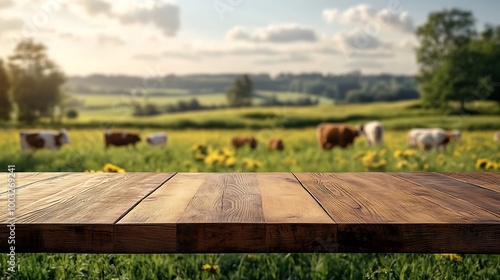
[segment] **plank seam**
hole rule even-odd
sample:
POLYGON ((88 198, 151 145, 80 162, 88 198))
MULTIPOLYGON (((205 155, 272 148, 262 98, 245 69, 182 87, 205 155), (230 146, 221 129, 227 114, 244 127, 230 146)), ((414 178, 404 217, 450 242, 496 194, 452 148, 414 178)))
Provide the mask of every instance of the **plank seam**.
MULTIPOLYGON (((429 187, 425 185, 400 176, 396 173, 389 173, 389 175, 399 178, 413 184, 418 185, 425 188, 429 188, 440 193, 452 198, 471 204, 480 209, 497 217, 500 217, 500 215, 499 214, 484 208, 477 204, 467 200, 463 199, 459 196, 453 195, 454 194, 449 194, 440 190, 429 187)), ((435 174, 440 175, 439 173, 431 172, 429 172, 435 174)), ((445 176, 443 177, 448 178, 450 177, 445 176)), ((455 180, 459 182, 461 181, 455 180)), ((454 178, 449 178, 451 179, 453 179, 454 178)))
POLYGON ((142 198, 133 205, 121 215, 118 218, 114 223, 113 221, 113 225, 115 225, 125 216, 129 213, 139 204, 153 193, 162 186, 168 181, 176 175, 179 173, 177 172, 176 172, 159 184, 158 186, 148 193, 142 198))
POLYGON ((448 178, 464 183, 465 183, 476 186, 476 187, 489 191, 497 192, 493 190, 492 189, 486 188, 477 184, 470 182, 466 181, 463 179, 456 178, 446 175, 447 173, 432 172, 434 173, 445 177, 448 178))
POLYGON ((292 172, 291 173, 295 178, 298 182, 303 188, 318 204, 323 210, 332 220, 335 224, 338 224, 338 222, 332 217, 321 203, 317 197, 311 192, 307 189, 297 176, 292 172))

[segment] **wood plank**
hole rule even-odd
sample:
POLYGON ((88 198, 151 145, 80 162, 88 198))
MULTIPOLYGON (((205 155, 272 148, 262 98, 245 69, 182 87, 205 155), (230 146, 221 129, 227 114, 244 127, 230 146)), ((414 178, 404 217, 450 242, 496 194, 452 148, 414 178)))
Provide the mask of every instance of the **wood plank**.
MULTIPOLYGON (((18 222, 25 223, 98 223, 114 223, 138 202, 147 195, 171 177, 174 173, 124 173, 120 174, 100 173, 76 173, 69 178, 60 178, 32 186, 28 189, 22 189, 18 191, 16 217, 18 222)), ((1 213, 0 219, 7 214, 1 213)))
POLYGON ((493 224, 489 223, 474 223, 448 224, 442 223, 434 224, 430 223, 426 224, 419 223, 415 224, 406 223, 402 224, 338 224, 338 251, 349 253, 375 252, 392 253, 469 253, 473 254, 484 253, 498 254, 500 251, 500 225, 497 223, 493 224))
POLYGON ((417 172, 413 173, 390 173, 393 175, 422 186, 442 192, 454 197, 467 201, 476 205, 481 208, 486 210, 495 215, 500 217, 500 193, 457 180, 435 173, 428 173, 417 172))
MULTIPOLYGON (((17 197, 16 224, 24 225, 16 229, 16 237, 27 236, 29 241, 22 250, 37 252, 48 250, 61 251, 56 248, 73 247, 76 251, 101 252, 111 252, 113 248, 113 224, 145 197, 171 177, 175 173, 125 173, 121 174, 99 173, 76 173, 68 178, 59 178, 34 185, 18 191, 17 197), (111 243, 104 246, 97 246, 93 238, 105 234, 110 234, 111 243), (61 240, 62 244, 58 245, 55 240, 61 240), (70 246, 71 241, 79 244, 70 246), (23 228, 29 232, 22 232, 23 228)), ((4 224, 0 224, 0 235, 7 234, 7 228, 4 224)), ((7 243, 0 245, 0 247, 5 247, 7 243)))
POLYGON ((302 186, 293 175, 292 173, 277 173, 257 173, 257 178, 258 184, 262 198, 262 202, 264 218, 267 223, 280 223, 284 224, 291 223, 335 223, 315 200, 302 186))
POLYGON ((437 174, 439 174, 467 183, 482 187, 493 191, 500 192, 500 173, 486 172, 465 172, 461 173, 457 172, 447 172, 441 173, 441 172, 437 174))
POLYGON ((255 173, 210 173, 205 175, 206 176, 204 181, 180 218, 178 223, 227 223, 231 222, 252 223, 265 222, 262 210, 262 201, 256 175, 255 173))
POLYGON ((436 191, 429 189, 383 173, 333 173, 323 174, 295 173, 297 177, 302 183, 318 200, 338 224, 336 236, 336 240, 333 244, 338 252, 414 252, 429 253, 447 250, 451 252, 473 252, 477 253, 483 250, 490 252, 498 251, 499 247, 498 240, 500 236, 500 219, 496 216, 479 208, 472 204, 436 191), (475 238, 480 238, 485 246, 492 246, 487 249, 477 243, 475 238), (453 240, 453 246, 448 243, 453 240), (473 247, 469 245, 475 243, 473 247))
POLYGON ((292 173, 277 173, 257 173, 257 179, 262 197, 262 202, 264 217, 266 224, 266 252, 277 252, 281 251, 294 252, 304 252, 334 250, 335 246, 321 246, 320 240, 328 240, 332 243, 336 243, 336 227, 335 223, 308 192, 305 190, 292 173))
MULTIPOLYGON (((51 180, 55 179, 59 177, 71 176, 72 173, 56 172, 15 172, 16 186, 16 190, 26 187, 35 183, 42 182, 47 180, 51 180)), ((7 183, 8 179, 8 172, 2 172, 0 175, 0 184, 4 182, 7 183)), ((7 191, 1 191, 0 196, 1 196, 7 193, 7 191)))
POLYGON ((263 213, 261 196, 256 174, 252 173, 212 173, 206 175, 206 178, 181 216, 177 224, 177 252, 194 252, 198 251, 207 252, 231 252, 246 251, 250 248, 257 251, 264 251, 266 246, 265 239, 265 221, 263 213))
POLYGON ((177 245, 176 240, 176 224, 185 209, 207 177, 207 173, 179 173, 167 182, 142 201, 132 210, 115 224, 115 252, 159 253, 176 252, 177 245))

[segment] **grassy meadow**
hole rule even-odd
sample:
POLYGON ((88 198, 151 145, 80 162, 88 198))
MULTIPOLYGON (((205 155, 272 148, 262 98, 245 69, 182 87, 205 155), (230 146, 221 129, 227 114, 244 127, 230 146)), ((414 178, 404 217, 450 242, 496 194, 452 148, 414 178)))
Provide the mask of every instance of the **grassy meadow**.
MULTIPOLYGON (((135 119, 127 115, 109 111, 107 115, 87 116, 65 124, 69 129, 71 143, 56 151, 21 152, 17 128, 9 127, 0 130, 0 166, 15 165, 17 171, 176 171, 183 172, 298 171, 321 172, 357 171, 500 171, 500 144, 493 142, 493 132, 498 126, 498 115, 490 114, 447 118, 441 114, 414 106, 416 102, 399 102, 364 105, 322 106, 311 108, 256 108, 185 113, 135 119), (316 141, 314 124, 320 121, 345 121, 355 124, 374 118, 380 119, 387 128, 384 145, 370 148, 363 138, 357 138, 353 146, 348 149, 320 150, 316 141), (462 129, 463 136, 461 140, 448 146, 446 151, 420 151, 407 148, 405 127, 438 126, 462 129), (166 131, 169 138, 167 146, 151 147, 142 142, 135 148, 112 147, 105 150, 102 128, 128 126, 129 130, 140 132, 143 137, 151 132, 166 131), (242 149, 235 151, 229 146, 229 139, 234 136, 255 136, 260 143, 256 150, 242 149), (266 142, 273 137, 283 138, 285 143, 285 151, 267 151, 266 142), (214 129, 209 124, 227 123, 234 124, 235 129, 214 129), (195 124, 184 129, 171 129, 191 122, 205 128, 197 129, 195 124), (295 125, 305 128, 283 129, 295 125)), ((500 274, 500 255, 382 254, 214 254, 152 255, 50 254, 18 254, 19 271, 11 276, 1 268, 0 278, 5 279, 496 279, 500 274)), ((4 253, 0 257, 0 267, 4 268, 7 258, 4 253)))

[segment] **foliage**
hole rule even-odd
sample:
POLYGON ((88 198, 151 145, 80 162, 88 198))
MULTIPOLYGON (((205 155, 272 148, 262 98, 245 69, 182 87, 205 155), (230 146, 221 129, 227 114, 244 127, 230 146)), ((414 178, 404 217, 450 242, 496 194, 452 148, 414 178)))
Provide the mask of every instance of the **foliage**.
POLYGON ((74 109, 71 109, 66 112, 66 117, 69 119, 74 119, 78 118, 78 111, 74 109))
POLYGON ((10 88, 10 81, 2 60, 0 60, 0 120, 9 120, 13 109, 13 105, 10 96, 9 92, 10 88))
POLYGON ((237 78, 234 82, 233 86, 226 90, 226 95, 229 107, 243 107, 252 105, 253 85, 248 75, 245 74, 237 78))
POLYGON ((12 96, 18 108, 18 119, 23 121, 32 122, 41 117, 54 117, 54 111, 56 106, 60 103, 62 95, 60 87, 65 81, 64 75, 56 64, 48 58, 46 48, 43 44, 34 42, 32 39, 27 39, 20 42, 14 50, 14 54, 9 57, 9 68, 12 79, 12 96))
POLYGON ((422 100, 425 106, 447 108, 450 101, 456 101, 460 103, 460 112, 466 112, 466 103, 475 100, 495 100, 500 101, 500 90, 494 81, 500 78, 500 27, 487 26, 480 36, 474 26, 475 20, 471 12, 455 9, 451 9, 430 14, 426 23, 418 28, 416 34, 420 42, 417 52, 417 59, 420 68, 418 78, 421 90, 422 100))

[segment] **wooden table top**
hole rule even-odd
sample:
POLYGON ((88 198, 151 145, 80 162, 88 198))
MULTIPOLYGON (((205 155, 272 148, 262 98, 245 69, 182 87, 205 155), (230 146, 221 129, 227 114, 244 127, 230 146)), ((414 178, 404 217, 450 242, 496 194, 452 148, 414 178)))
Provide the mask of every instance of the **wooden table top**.
MULTIPOLYGON (((500 253, 500 173, 475 172, 471 173, 119 173, 17 173, 15 224, 15 252, 142 253, 289 252, 402 252, 425 253, 500 253)), ((7 243, 11 218, 7 210, 8 198, 7 188, 3 186, 0 190, 0 251, 7 253, 11 245, 7 243)), ((0 173, 0 184, 7 187, 8 173, 0 173)))

